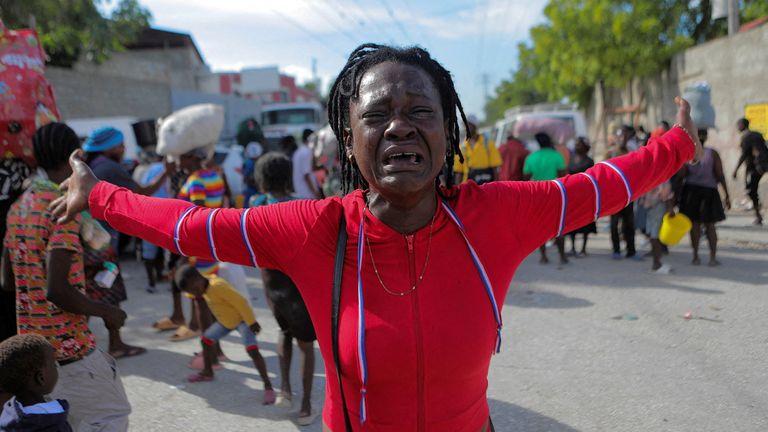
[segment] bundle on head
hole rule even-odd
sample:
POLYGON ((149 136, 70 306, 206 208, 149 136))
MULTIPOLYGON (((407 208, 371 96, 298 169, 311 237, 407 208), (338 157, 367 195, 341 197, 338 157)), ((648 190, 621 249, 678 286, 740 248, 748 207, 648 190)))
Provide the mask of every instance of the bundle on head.
POLYGON ((463 157, 460 150, 460 135, 457 110, 466 128, 468 123, 458 96, 450 73, 425 50, 419 47, 399 48, 369 43, 359 46, 352 52, 333 85, 329 96, 328 113, 329 122, 338 141, 342 176, 342 186, 344 194, 355 189, 368 187, 357 166, 344 157, 346 151, 343 136, 344 129, 350 127, 349 110, 350 101, 358 97, 360 84, 363 75, 372 67, 385 62, 391 62, 416 66, 425 71, 431 78, 440 96, 443 113, 448 124, 448 132, 444 170, 447 183, 450 187, 453 177, 453 166, 454 156, 458 155, 463 163, 463 157))

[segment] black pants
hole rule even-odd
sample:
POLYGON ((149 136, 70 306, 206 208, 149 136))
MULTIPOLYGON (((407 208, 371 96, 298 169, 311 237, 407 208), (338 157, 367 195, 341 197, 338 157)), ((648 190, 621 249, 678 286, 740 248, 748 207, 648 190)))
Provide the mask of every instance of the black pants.
POLYGON ((749 197, 752 201, 755 209, 759 209, 759 198, 758 189, 761 178, 763 174, 755 170, 748 170, 746 176, 746 189, 749 197))
POLYGON ((622 231, 626 245, 627 256, 630 257, 636 254, 634 239, 635 226, 634 223, 634 207, 632 202, 628 206, 610 217, 610 225, 612 245, 614 253, 620 253, 621 249, 619 229, 619 222, 621 221, 622 231))

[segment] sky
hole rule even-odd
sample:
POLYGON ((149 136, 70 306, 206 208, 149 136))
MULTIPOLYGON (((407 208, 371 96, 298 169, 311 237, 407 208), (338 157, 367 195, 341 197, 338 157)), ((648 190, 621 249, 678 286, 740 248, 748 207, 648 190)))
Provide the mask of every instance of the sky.
POLYGON ((467 113, 482 118, 486 87, 490 95, 502 79, 509 78, 517 62, 517 43, 528 40, 529 28, 543 21, 543 10, 546 0, 443 0, 439 1, 387 0, 139 0, 153 15, 152 26, 191 34, 207 63, 213 71, 236 71, 242 68, 278 65, 282 72, 295 76, 301 82, 312 79, 312 60, 316 60, 324 92, 339 72, 351 50, 362 43, 373 42, 400 45, 419 45, 425 48, 453 74, 457 90, 467 113))

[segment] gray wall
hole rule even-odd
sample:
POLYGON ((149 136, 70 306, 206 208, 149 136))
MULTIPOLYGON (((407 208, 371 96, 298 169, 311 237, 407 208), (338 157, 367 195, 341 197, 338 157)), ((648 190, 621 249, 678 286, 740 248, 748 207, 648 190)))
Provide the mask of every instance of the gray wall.
POLYGON ((57 105, 64 119, 121 116, 134 116, 140 118, 147 118, 167 115, 171 109, 170 87, 166 84, 158 82, 133 79, 123 77, 52 67, 46 67, 46 76, 53 87, 57 105))
MULTIPOLYGON (((590 132, 596 143, 596 154, 601 155, 605 145, 605 135, 609 122, 640 124, 651 130, 663 119, 674 124, 676 110, 673 100, 674 96, 680 95, 687 86, 699 81, 707 81, 712 89, 711 95, 716 114, 716 128, 710 129, 708 145, 718 150, 721 155, 731 194, 737 203, 744 195, 742 176, 735 183, 730 177, 739 155, 739 138, 735 125, 737 119, 744 116, 745 105, 756 103, 768 103, 768 25, 763 25, 755 29, 729 37, 724 37, 689 49, 673 57, 668 69, 653 77, 633 80, 631 84, 622 89, 604 89, 605 104, 603 106, 600 87, 596 88, 591 103, 586 112, 590 132), (639 114, 606 114, 602 122, 600 112, 634 104, 640 104, 639 114)), ((764 203, 768 200, 768 178, 763 178, 761 194, 764 203)))

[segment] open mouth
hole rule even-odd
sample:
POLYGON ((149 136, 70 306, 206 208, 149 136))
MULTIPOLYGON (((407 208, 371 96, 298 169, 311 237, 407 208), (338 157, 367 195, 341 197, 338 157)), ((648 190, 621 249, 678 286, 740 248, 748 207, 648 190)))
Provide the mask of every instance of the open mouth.
POLYGON ((407 165, 417 165, 422 162, 423 158, 422 156, 416 153, 412 152, 402 152, 389 155, 385 160, 385 165, 393 165, 398 166, 407 165))

